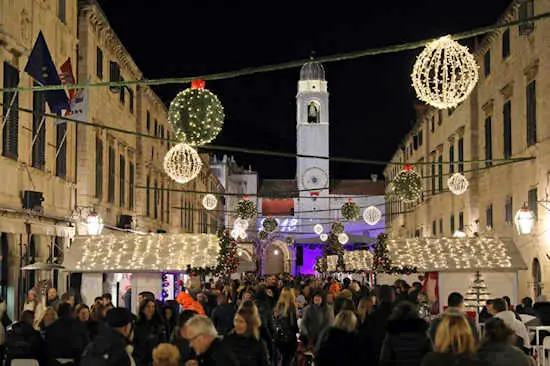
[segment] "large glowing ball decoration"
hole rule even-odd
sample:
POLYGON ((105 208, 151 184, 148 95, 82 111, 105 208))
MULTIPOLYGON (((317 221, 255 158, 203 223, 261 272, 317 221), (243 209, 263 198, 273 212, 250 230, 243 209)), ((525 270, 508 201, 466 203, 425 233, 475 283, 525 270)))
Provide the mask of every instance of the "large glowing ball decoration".
POLYGON ((217 198, 212 194, 206 194, 203 198, 202 203, 204 208, 208 210, 213 210, 216 208, 217 204, 217 198))
POLYGON ((165 156, 163 167, 168 176, 178 183, 184 184, 194 179, 201 171, 203 163, 197 151, 187 144, 183 143, 179 143, 172 147, 165 156))
POLYGON ((245 231, 248 229, 249 225, 249 224, 248 220, 238 218, 234 221, 234 225, 233 226, 236 230, 241 231, 245 231))
POLYGON ((393 188, 393 193, 397 195, 398 198, 404 202, 409 203, 417 201, 421 197, 422 191, 422 181, 420 175, 415 171, 411 165, 405 165, 403 169, 396 175, 392 182, 393 188))
POLYGON ((322 234, 324 230, 323 226, 320 224, 316 224, 313 229, 314 233, 318 235, 322 234))
POLYGON ((343 245, 349 242, 349 237, 346 233, 342 233, 338 235, 338 242, 343 245))
POLYGON ((222 128, 225 116, 224 115, 223 107, 215 94, 204 88, 204 81, 200 80, 195 80, 190 88, 179 93, 170 104, 168 115, 168 119, 174 130, 176 138, 181 141, 193 146, 200 146, 208 143, 215 139, 222 128))
POLYGON ((447 184, 449 189, 453 194, 458 195, 465 193, 468 188, 469 184, 468 180, 463 174, 459 173, 455 173, 449 177, 447 181, 447 184))
POLYGON ((375 206, 369 206, 364 210, 363 217, 364 220, 367 224, 372 226, 375 225, 381 220, 382 216, 381 210, 379 209, 375 206))
POLYGON ((327 233, 323 233, 321 234, 320 235, 320 240, 324 242, 328 240, 328 235, 327 233))
POLYGON ((411 74, 412 84, 419 99, 439 109, 445 109, 455 107, 469 96, 478 81, 478 66, 473 55, 469 51, 467 47, 461 45, 449 36, 444 36, 427 44, 422 52, 418 55, 411 74))

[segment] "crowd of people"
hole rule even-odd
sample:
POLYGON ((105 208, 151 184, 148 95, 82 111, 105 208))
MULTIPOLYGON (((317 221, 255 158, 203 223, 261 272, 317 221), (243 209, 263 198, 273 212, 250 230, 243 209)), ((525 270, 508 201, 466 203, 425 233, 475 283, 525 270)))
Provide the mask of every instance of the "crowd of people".
MULTIPOLYGON (((234 366, 303 365, 458 366, 530 366, 533 362, 530 351, 532 341, 522 314, 533 324, 550 325, 550 302, 540 301, 535 304, 527 297, 514 309, 508 297, 489 300, 478 318, 484 327, 465 313, 463 295, 453 292, 447 298, 448 308, 436 317, 426 311, 426 296, 419 282, 410 286, 401 279, 392 286, 385 285, 372 288, 348 278, 338 281, 334 278, 296 277, 281 275, 225 283, 212 280, 196 288, 183 289, 190 300, 189 305, 172 300, 161 303, 151 291, 138 294, 139 310, 136 316, 126 307, 113 307, 111 294, 98 297, 90 307, 75 300, 75 296, 65 295, 59 298, 54 287, 48 290, 44 305, 36 288, 30 290, 19 321, 9 324, 3 321, 4 328, 0 328, 0 347, 7 366, 15 359, 34 359, 41 365, 193 366, 204 365, 234 366)), ((6 309, 0 307, 0 318, 6 309)))

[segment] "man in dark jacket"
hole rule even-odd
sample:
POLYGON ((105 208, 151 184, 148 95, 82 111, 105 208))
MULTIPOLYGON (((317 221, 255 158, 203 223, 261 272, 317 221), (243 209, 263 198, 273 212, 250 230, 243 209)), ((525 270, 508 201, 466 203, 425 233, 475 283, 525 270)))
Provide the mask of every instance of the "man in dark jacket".
POLYGON ((220 293, 217 298, 217 305, 212 312, 212 320, 218 332, 222 336, 227 334, 233 327, 233 319, 235 315, 236 310, 234 305, 228 303, 226 294, 220 293))
POLYGON ((40 334, 40 333, 33 328, 34 319, 34 315, 32 311, 27 310, 22 313, 21 322, 17 322, 7 327, 7 338, 5 343, 6 351, 6 365, 10 365, 12 360, 17 359, 35 359, 42 365, 45 361, 45 352, 44 343, 40 334))
POLYGON ((197 354, 198 364, 202 366, 237 366, 238 362, 234 355, 227 348, 218 337, 217 332, 211 320, 205 316, 197 315, 188 320, 185 325, 187 333, 185 336, 191 346, 197 354))
POLYGON ((99 335, 95 339, 95 340, 86 347, 81 359, 80 366, 130 366, 135 364, 132 358, 132 348, 130 344, 133 337, 133 320, 132 315, 128 309, 124 308, 114 308, 107 313, 106 322, 108 326, 103 328, 99 335))
POLYGON ((368 331, 365 333, 369 334, 370 340, 370 350, 365 350, 365 354, 369 357, 375 357, 377 362, 379 357, 385 336, 388 320, 392 312, 393 304, 395 301, 395 290, 390 286, 384 285, 380 287, 378 297, 379 301, 379 305, 371 314, 368 318, 368 331))
MULTIPOLYGON (((464 315, 468 321, 477 344, 479 340, 479 335, 474 320, 466 316, 464 312, 464 299, 462 295, 458 292, 454 292, 448 295, 448 307, 446 312, 460 314, 464 315)), ((435 343, 435 339, 437 330, 442 318, 438 317, 439 318, 434 319, 429 330, 429 334, 432 341, 435 343)))
POLYGON ((71 305, 68 303, 60 303, 58 314, 59 318, 56 321, 46 328, 46 332, 45 339, 46 347, 51 364, 56 365, 53 360, 74 360, 73 362, 78 363, 81 355, 89 340, 89 336, 84 324, 74 319, 71 305))

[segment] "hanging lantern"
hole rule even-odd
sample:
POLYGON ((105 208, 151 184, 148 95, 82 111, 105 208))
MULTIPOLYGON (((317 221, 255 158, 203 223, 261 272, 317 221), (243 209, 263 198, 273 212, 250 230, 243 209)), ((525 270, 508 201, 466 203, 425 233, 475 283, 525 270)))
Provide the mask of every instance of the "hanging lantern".
POLYGON ((197 151, 190 146, 184 143, 179 143, 170 149, 165 156, 164 161, 164 171, 175 181, 182 184, 186 183, 192 180, 200 173, 202 166, 202 161, 197 151))
POLYGON ((324 242, 328 240, 328 235, 327 233, 323 233, 321 234, 320 235, 320 240, 324 242))
POLYGON ((209 210, 213 210, 216 208, 217 204, 217 198, 212 194, 208 194, 203 197, 202 203, 205 209, 209 210))
POLYGON ((478 81, 478 66, 473 56, 466 47, 453 40, 447 35, 427 44, 423 51, 419 54, 413 67, 413 71, 411 75, 413 86, 419 99, 439 109, 445 109, 455 107, 469 96, 478 81))
POLYGON ((313 229, 314 233, 318 235, 322 234, 324 230, 323 226, 320 224, 316 224, 313 229))
POLYGON ((104 226, 103 222, 103 218, 96 213, 95 212, 91 212, 87 218, 86 223, 87 221, 88 234, 91 235, 101 235, 104 226))
POLYGON ((363 217, 364 221, 368 224, 372 226, 377 224, 381 219, 382 218, 382 214, 380 210, 375 206, 369 206, 364 210, 363 217))
POLYGON ((401 200, 406 203, 411 203, 416 201, 421 198, 422 188, 422 181, 420 175, 413 169, 411 165, 405 165, 403 169, 396 175, 392 182, 393 191, 397 196, 401 200))
POLYGON ((346 233, 342 233, 338 235, 338 242, 343 245, 349 242, 349 237, 346 233))
POLYGON ((449 177, 447 181, 447 184, 449 189, 452 193, 456 195, 460 195, 464 193, 467 189, 469 185, 469 183, 466 177, 461 173, 455 173, 449 177))
POLYGON ((536 216, 533 211, 530 210, 528 206, 524 203, 521 209, 516 213, 515 218, 515 223, 517 231, 521 235, 530 235, 533 231, 536 220, 536 216))

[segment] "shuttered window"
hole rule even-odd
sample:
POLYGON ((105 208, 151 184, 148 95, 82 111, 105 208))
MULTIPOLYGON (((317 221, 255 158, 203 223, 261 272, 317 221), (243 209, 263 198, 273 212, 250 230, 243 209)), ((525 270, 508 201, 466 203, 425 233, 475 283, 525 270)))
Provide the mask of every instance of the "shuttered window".
POLYGON ((109 147, 109 156, 108 179, 108 200, 111 204, 115 202, 115 163, 116 165, 115 158, 115 152, 113 147, 109 147))
MULTIPOLYGON (((45 169, 45 159, 46 137, 46 123, 45 118, 46 108, 46 104, 44 92, 40 91, 33 91, 33 110, 32 133, 32 167, 43 170, 45 169)), ((39 86, 36 82, 34 86, 39 86)))
POLYGON ((511 128, 512 130, 511 111, 511 101, 506 101, 503 106, 503 122, 504 144, 504 149, 503 156, 506 160, 512 156, 512 133, 511 128))
POLYGON ((527 126, 527 144, 528 146, 536 144, 537 140, 536 101, 536 81, 532 80, 528 85, 526 89, 526 104, 527 126))
POLYGON ((132 210, 134 209, 135 191, 135 167, 134 163, 131 162, 129 165, 129 209, 132 210))
POLYGON ((56 175, 61 178, 65 179, 67 171, 67 147, 67 121, 58 121, 56 128, 56 175))
MULTIPOLYGON (((16 161, 18 157, 18 147, 19 99, 19 93, 13 92, 4 92, 2 95, 3 106, 2 104, 2 116, 5 121, 2 133, 2 155, 16 161)), ((3 88, 13 88, 18 87, 19 81, 19 71, 14 67, 5 61, 3 64, 3 88)))
POLYGON ((100 138, 96 138, 95 167, 95 196, 101 201, 103 194, 103 163, 104 165, 103 158, 103 142, 100 138))
POLYGON ((119 206, 121 207, 125 207, 125 181, 126 179, 125 174, 126 172, 125 159, 123 155, 120 155, 119 164, 119 206))

